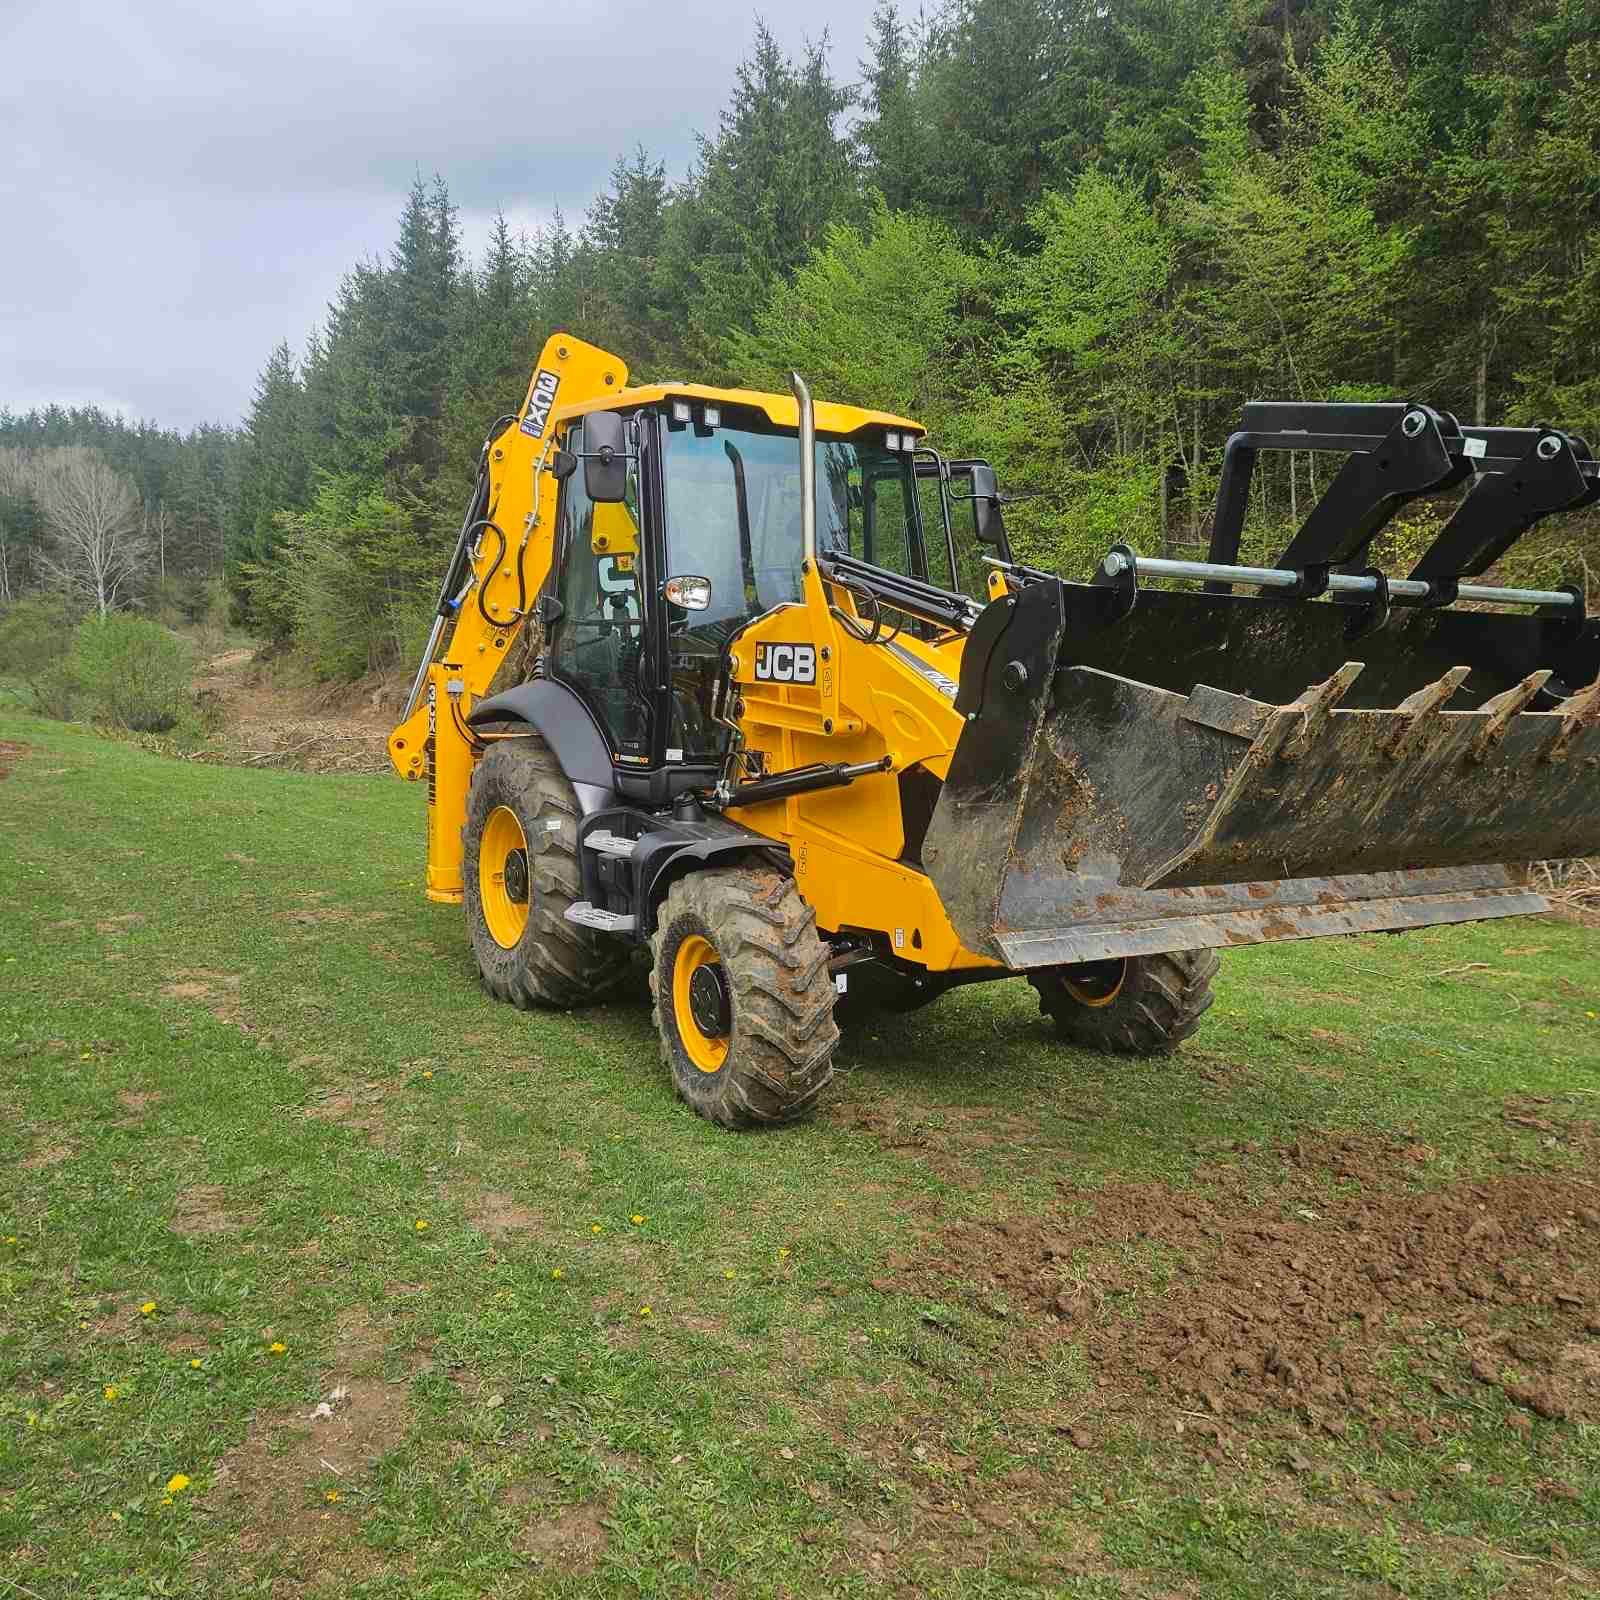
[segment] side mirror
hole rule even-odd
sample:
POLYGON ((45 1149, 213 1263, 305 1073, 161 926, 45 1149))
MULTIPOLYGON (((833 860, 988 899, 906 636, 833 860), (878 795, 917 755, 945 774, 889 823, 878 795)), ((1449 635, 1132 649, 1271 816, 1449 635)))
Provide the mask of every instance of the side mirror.
POLYGON ((985 463, 974 463, 971 469, 972 496, 975 521, 976 536, 980 543, 1001 548, 1005 536, 999 505, 997 477, 993 467, 985 463))
POLYGON ((584 420, 584 486, 589 499, 596 504, 615 504, 625 500, 627 469, 625 420, 619 413, 602 411, 588 414, 584 420))
POLYGON ((712 598, 712 580, 708 577, 697 575, 676 575, 667 579, 663 587, 663 593, 669 603, 686 611, 703 611, 709 608, 712 598))

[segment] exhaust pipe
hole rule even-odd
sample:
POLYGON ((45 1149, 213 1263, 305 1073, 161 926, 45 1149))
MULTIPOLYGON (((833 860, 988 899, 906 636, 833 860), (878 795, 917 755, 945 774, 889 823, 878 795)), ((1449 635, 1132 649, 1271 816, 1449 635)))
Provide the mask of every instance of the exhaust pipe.
POLYGON ((800 458, 801 516, 802 524, 803 560, 808 566, 816 560, 815 426, 813 402, 809 389, 799 373, 791 371, 790 385, 798 406, 798 438, 800 458))

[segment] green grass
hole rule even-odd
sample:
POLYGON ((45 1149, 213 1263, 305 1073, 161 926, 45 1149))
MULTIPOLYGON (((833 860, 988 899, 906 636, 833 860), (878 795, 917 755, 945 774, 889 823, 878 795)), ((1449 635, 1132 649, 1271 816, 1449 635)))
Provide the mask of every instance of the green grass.
MULTIPOLYGON (((857 1595, 1425 1596, 1600 1592, 1600 1429, 1567 1421, 1509 1430, 1501 1407, 1463 1401, 1445 1444, 1362 1435, 1298 1444, 1294 1419, 1265 1418, 1225 1462, 1179 1447, 1146 1409, 1119 1414, 1074 1343, 1040 1356, 1002 1319, 896 1287, 929 1232, 962 1218, 1082 1211, 1096 1186, 1129 1180, 1205 1189, 1221 1162, 1272 1178, 1230 1147, 1330 1129, 1427 1141, 1430 1183, 1574 1160, 1503 1116, 1508 1097, 1539 1098, 1541 1117, 1563 1125, 1600 1107, 1600 934, 1544 920, 1231 952, 1207 1028, 1173 1067, 1145 1069, 1058 1048, 1018 983, 959 990, 925 1013, 870 1022, 847 1034, 823 1116, 775 1136, 733 1137, 689 1116, 669 1093, 642 1000, 570 1016, 515 1013, 479 992, 458 911, 422 899, 421 790, 387 780, 244 771, 163 759, 59 725, 5 716, 0 736, 30 746, 0 789, 0 1595, 124 1600, 148 1596, 857 1595), (355 1397, 330 1425, 308 1418, 336 1383, 355 1397), (1093 1416, 1093 1448, 1073 1445, 1066 1416, 1093 1416), (1576 1503, 1540 1497, 1551 1478, 1580 1486, 1576 1503)), ((1176 1269, 1159 1238, 1118 1265, 1159 1296, 1176 1269)), ((1399 1355, 1393 1383, 1420 1392, 1422 1374, 1399 1355)))

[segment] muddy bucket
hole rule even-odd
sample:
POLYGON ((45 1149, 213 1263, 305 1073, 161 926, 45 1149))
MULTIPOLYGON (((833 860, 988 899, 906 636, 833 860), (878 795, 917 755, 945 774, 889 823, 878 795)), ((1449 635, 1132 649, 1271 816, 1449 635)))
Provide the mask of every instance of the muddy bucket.
POLYGON ((1531 618, 1482 613, 1419 613, 1352 641, 1351 610, 1336 605, 1152 592, 1130 613, 1109 619, 1105 590, 1046 580, 990 607, 972 634, 958 704, 969 717, 922 847, 922 861, 965 943, 1018 969, 1188 948, 1410 927, 1540 911, 1545 905, 1509 863, 1600 852, 1600 688, 1586 657, 1594 640, 1531 618), (1268 698, 1298 673, 1301 687, 1292 697, 1268 698))

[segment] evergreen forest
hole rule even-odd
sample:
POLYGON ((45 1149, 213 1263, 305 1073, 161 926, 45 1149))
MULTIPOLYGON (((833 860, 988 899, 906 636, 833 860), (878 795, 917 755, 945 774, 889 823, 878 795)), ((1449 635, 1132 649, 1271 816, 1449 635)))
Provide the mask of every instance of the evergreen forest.
MULTIPOLYGON (((476 259, 466 254, 447 176, 418 177, 384 256, 352 264, 319 326, 264 354, 249 417, 184 436, 87 410, 0 414, 0 602, 47 580, 31 553, 51 537, 26 462, 59 447, 92 448, 132 484, 142 521, 145 590, 162 583, 224 579, 238 621, 301 652, 320 676, 355 677, 414 659, 490 423, 519 405, 540 345, 558 327, 621 353, 638 379, 677 378, 781 389, 797 367, 819 395, 916 416, 944 451, 996 463, 1018 552, 1075 578, 1114 540, 1185 555, 1204 551, 1222 449, 1246 399, 1420 399, 1470 422, 1551 423, 1600 442, 1600 10, 1578 0, 957 0, 911 17, 886 1, 864 22, 857 71, 841 77, 826 37, 788 54, 758 18, 715 125, 700 130, 689 170, 672 171, 647 148, 624 149, 586 211, 521 236, 501 218, 476 259)), ((1511 581, 1567 582, 1600 560, 1600 517, 1542 523, 1500 566, 1511 581)), ((1281 548, 1330 470, 1304 456, 1276 458, 1252 488, 1255 553, 1281 548)), ((1434 512, 1424 509, 1384 535, 1391 560, 1426 542, 1434 512)))

